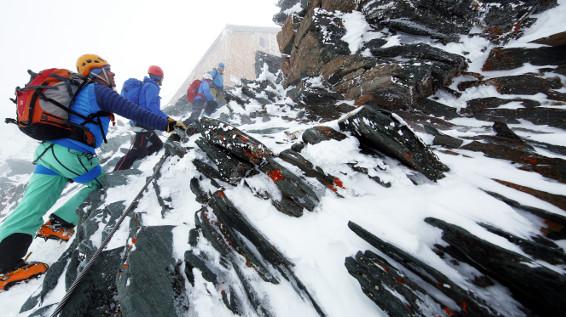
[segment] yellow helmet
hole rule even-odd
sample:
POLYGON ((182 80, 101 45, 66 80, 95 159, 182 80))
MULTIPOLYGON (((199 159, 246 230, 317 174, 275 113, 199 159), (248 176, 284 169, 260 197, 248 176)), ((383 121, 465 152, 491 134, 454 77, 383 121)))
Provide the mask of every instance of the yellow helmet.
POLYGON ((84 54, 78 58, 76 65, 78 73, 86 77, 92 69, 100 68, 110 64, 108 62, 99 56, 94 54, 84 54))

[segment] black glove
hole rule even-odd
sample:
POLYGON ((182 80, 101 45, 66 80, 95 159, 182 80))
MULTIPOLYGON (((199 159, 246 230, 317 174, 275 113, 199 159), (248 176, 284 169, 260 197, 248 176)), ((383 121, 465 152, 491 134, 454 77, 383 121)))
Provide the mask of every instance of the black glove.
POLYGON ((176 120, 170 117, 168 117, 168 121, 166 129, 166 132, 172 132, 177 128, 184 130, 188 129, 187 128, 187 126, 181 121, 176 120))

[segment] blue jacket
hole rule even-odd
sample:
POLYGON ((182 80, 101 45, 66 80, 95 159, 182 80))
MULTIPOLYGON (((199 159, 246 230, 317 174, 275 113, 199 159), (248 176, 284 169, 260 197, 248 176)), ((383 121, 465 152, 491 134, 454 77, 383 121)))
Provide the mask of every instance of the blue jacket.
MULTIPOLYGON (((151 112, 159 115, 162 114, 160 107, 160 102, 161 98, 159 95, 160 91, 160 87, 155 80, 147 76, 143 79, 143 84, 139 94, 139 105, 145 108, 151 112)), ((134 125, 139 126, 145 126, 139 122, 132 120, 134 125)))
POLYGON ((223 74, 220 73, 217 68, 214 68, 213 70, 209 72, 213 79, 213 85, 219 89, 222 90, 224 89, 224 83, 223 85, 224 80, 223 78, 223 74))
POLYGON ((160 108, 160 101, 161 97, 159 96, 160 90, 159 86, 155 80, 151 78, 146 76, 143 81, 143 85, 139 97, 139 105, 144 107, 154 113, 159 114, 161 113, 160 108))
POLYGON ((197 94, 194 100, 195 102, 198 101, 206 100, 207 102, 210 101, 215 101, 215 97, 211 94, 210 89, 210 85, 211 81, 209 80, 203 80, 205 79, 201 80, 201 83, 197 92, 197 94))
MULTIPOLYGON (((127 100, 108 87, 97 83, 91 83, 79 91, 71 107, 72 110, 86 117, 87 116, 102 111, 117 114, 135 121, 148 128, 166 131, 167 123, 167 115, 160 111, 156 113, 148 110, 127 100)), ((95 146, 91 147, 81 142, 67 138, 54 140, 52 142, 81 152, 94 154, 96 149, 103 143, 104 138, 107 133, 110 120, 107 116, 100 117, 102 125, 102 132, 100 126, 96 123, 89 123, 84 124, 95 137, 95 146)), ((69 119, 72 123, 83 124, 84 119, 76 115, 71 114, 69 119)))

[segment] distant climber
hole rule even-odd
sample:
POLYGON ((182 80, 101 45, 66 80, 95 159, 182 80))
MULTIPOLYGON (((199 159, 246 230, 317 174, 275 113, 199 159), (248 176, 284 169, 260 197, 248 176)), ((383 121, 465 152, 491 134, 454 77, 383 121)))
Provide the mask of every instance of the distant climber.
POLYGON ((225 66, 224 63, 219 63, 218 66, 209 72, 212 78, 212 82, 211 89, 213 95, 218 98, 223 98, 224 88, 224 76, 223 78, 224 70, 225 66))
POLYGON ((192 111, 191 115, 187 121, 188 123, 192 123, 197 121, 201 115, 201 114, 204 109, 205 114, 208 115, 212 114, 218 107, 218 103, 216 97, 211 93, 212 77, 209 73, 205 73, 200 81, 196 94, 193 100, 193 104, 192 111))
MULTIPOLYGON (((151 65, 148 70, 148 75, 144 78, 143 82, 135 78, 128 79, 124 84, 121 93, 122 97, 127 98, 130 102, 138 104, 154 114, 160 114, 160 90, 164 77, 164 72, 159 66, 151 65)), ((131 121, 135 135, 130 149, 118 162, 113 171, 129 169, 135 161, 150 155, 158 151, 163 147, 163 143, 155 132, 151 129, 145 127, 138 122, 131 121)))
POLYGON ((74 228, 79 220, 77 209, 91 192, 102 187, 104 174, 95 153, 96 149, 105 141, 109 123, 115 113, 135 121, 147 128, 171 132, 177 127, 187 129, 184 124, 159 111, 153 112, 128 101, 115 92, 114 74, 107 61, 94 54, 85 54, 78 58, 76 66, 79 74, 88 78, 88 82, 76 93, 70 108, 69 121, 77 125, 83 125, 93 139, 88 144, 73 138, 65 138, 42 142, 36 150, 34 162, 36 168, 27 186, 23 197, 16 208, 0 224, 0 291, 4 290, 12 284, 23 281, 43 273, 48 269, 47 264, 39 262, 26 263, 24 257, 35 235, 47 239, 69 240, 74 233, 74 228), (76 194, 50 216, 50 220, 42 226, 42 217, 58 200, 66 184, 70 181, 87 185, 76 194))

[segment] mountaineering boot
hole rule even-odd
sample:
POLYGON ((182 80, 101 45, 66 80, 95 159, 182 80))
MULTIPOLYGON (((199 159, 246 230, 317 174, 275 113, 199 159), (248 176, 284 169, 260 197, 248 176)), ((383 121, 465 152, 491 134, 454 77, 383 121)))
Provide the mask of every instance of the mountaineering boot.
POLYGON ((74 233, 74 226, 71 224, 54 215, 50 215, 50 220, 46 223, 42 225, 37 234, 37 236, 46 239, 44 240, 51 239, 64 241, 68 241, 74 233))
POLYGON ((46 272, 48 268, 47 264, 40 262, 33 262, 27 263, 21 259, 21 265, 15 269, 4 273, 0 273, 0 293, 7 290, 13 285, 25 281, 29 280, 42 274, 46 272))

